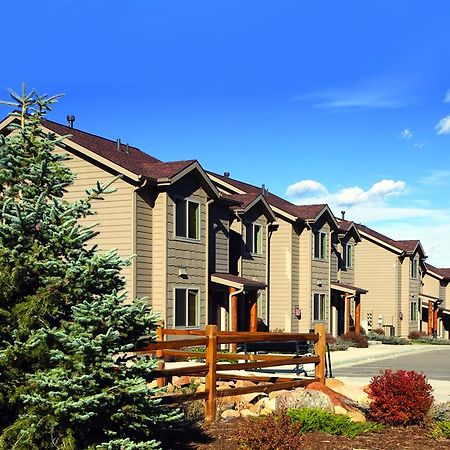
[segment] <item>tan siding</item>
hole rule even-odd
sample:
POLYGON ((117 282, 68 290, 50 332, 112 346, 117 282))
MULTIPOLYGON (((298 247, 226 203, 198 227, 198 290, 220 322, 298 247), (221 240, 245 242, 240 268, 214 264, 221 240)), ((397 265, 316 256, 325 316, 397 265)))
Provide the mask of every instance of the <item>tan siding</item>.
POLYGON ((401 321, 397 315, 397 325, 400 332, 396 335, 400 335, 406 338, 409 332, 409 317, 410 295, 410 262, 409 258, 405 258, 401 265, 401 301, 399 311, 403 313, 403 320, 401 321))
POLYGON ((422 280, 423 282, 422 293, 435 297, 441 297, 441 295, 440 280, 430 275, 430 274, 426 273, 423 278, 422 280))
MULTIPOLYGON (((101 233, 92 240, 92 244, 97 244, 100 250, 105 251, 117 249, 119 255, 126 258, 132 256, 134 252, 132 238, 132 222, 134 187, 119 178, 111 187, 116 189, 116 192, 104 196, 104 201, 92 201, 93 209, 97 214, 81 220, 83 224, 99 223, 95 229, 101 233)), ((115 176, 76 155, 70 154, 71 159, 64 162, 77 176, 74 185, 69 188, 64 198, 70 202, 86 196, 85 190, 96 186, 97 181, 103 184, 111 181, 115 176)), ((123 269, 122 273, 126 281, 126 288, 132 297, 133 293, 133 272, 135 268, 135 260, 132 260, 131 265, 123 269)), ((67 150, 58 149, 60 153, 67 153, 67 150)))
MULTIPOLYGON (((348 243, 353 246, 353 265, 354 266, 346 268, 344 266, 340 272, 340 281, 343 283, 351 285, 355 285, 355 283, 354 268, 356 264, 355 259, 355 243, 354 238, 348 239, 348 243)), ((342 248, 342 244, 341 247, 341 252, 343 251, 342 248)), ((363 286, 357 286, 363 288, 365 287, 363 286)))
POLYGON ((396 304, 398 300, 397 277, 397 256, 393 253, 364 238, 355 248, 355 285, 368 290, 369 292, 361 297, 362 316, 362 320, 367 320, 367 313, 373 313, 373 328, 381 327, 377 320, 381 314, 383 324, 396 325, 396 304))
POLYGON ((340 279, 340 275, 339 271, 340 269, 339 260, 342 254, 342 245, 338 240, 335 234, 333 234, 333 240, 331 248, 331 272, 330 277, 331 281, 336 281, 340 279))
POLYGON ((170 326, 174 326, 174 287, 198 288, 200 295, 200 326, 204 327, 207 321, 206 260, 207 256, 206 247, 206 210, 207 196, 203 189, 199 188, 197 179, 187 176, 172 186, 168 198, 167 219, 167 322, 170 326), (180 197, 192 199, 200 204, 200 237, 198 241, 179 238, 175 237, 175 199, 180 197), (186 268, 188 276, 184 278, 179 276, 179 268, 186 268))
POLYGON ((167 325, 166 301, 167 297, 167 193, 161 191, 156 198, 153 210, 152 225, 152 263, 151 296, 153 308, 161 314, 167 325))
POLYGON ((136 255, 136 295, 139 297, 147 297, 151 306, 152 304, 152 247, 153 243, 152 234, 152 203, 147 193, 141 192, 136 193, 136 255))
POLYGON ((295 317, 294 312, 294 308, 300 307, 299 290, 299 279, 300 275, 299 271, 300 261, 300 246, 299 237, 294 227, 291 227, 292 255, 292 287, 290 311, 291 323, 292 323, 291 332, 299 332, 300 325, 300 321, 295 317))
POLYGON ((302 318, 299 322, 299 332, 306 332, 310 329, 311 317, 311 281, 312 259, 312 255, 311 251, 312 247, 312 233, 308 230, 304 229, 299 238, 300 247, 299 288, 300 307, 302 311, 302 318))
POLYGON ((209 244, 209 269, 211 273, 217 272, 224 273, 228 273, 229 269, 229 212, 228 207, 221 205, 217 205, 213 203, 210 207, 210 221, 209 244))
POLYGON ((291 314, 291 279, 294 272, 292 268, 293 259, 291 242, 292 238, 292 224, 279 219, 279 229, 272 235, 271 242, 271 260, 270 283, 270 325, 271 329, 284 329, 286 332, 291 331, 291 322, 290 318, 291 314))

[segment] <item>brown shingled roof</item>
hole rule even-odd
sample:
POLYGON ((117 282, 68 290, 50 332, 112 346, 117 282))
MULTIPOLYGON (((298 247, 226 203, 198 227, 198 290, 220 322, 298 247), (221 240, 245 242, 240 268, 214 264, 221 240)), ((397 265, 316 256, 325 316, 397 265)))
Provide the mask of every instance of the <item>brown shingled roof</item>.
POLYGON ((314 205, 298 205, 296 206, 297 216, 302 219, 305 220, 311 220, 317 217, 317 215, 328 205, 324 204, 316 204, 314 205))
POLYGON ((428 263, 425 263, 427 269, 443 277, 444 279, 449 280, 450 280, 450 268, 438 268, 428 263))
POLYGON ((238 209, 239 208, 245 208, 252 203, 255 199, 257 197, 261 194, 259 193, 248 193, 244 194, 230 194, 226 196, 228 198, 234 200, 239 203, 238 209))
POLYGON ((364 225, 359 224, 355 224, 358 230, 363 232, 387 244, 396 248, 401 251, 409 253, 414 252, 417 246, 421 244, 419 240, 395 240, 388 237, 364 225))
POLYGON ((128 146, 128 153, 126 144, 120 144, 120 150, 117 149, 117 142, 83 131, 63 125, 57 123, 49 120, 44 120, 42 123, 44 127, 57 134, 62 135, 71 135, 69 139, 77 144, 82 146, 118 165, 138 175, 143 175, 141 166, 152 163, 161 163, 161 161, 155 158, 135 147, 128 146))

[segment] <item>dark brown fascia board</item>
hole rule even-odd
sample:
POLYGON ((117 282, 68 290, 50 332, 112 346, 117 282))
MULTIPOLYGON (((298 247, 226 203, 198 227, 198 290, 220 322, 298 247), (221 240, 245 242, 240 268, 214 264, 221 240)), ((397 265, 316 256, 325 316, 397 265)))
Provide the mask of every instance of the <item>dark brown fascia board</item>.
POLYGON ((325 213, 328 215, 329 220, 327 221, 334 231, 336 231, 339 229, 339 225, 334 215, 328 205, 326 203, 322 209, 316 216, 314 219, 310 219, 304 220, 308 225, 312 225, 318 221, 325 213))
POLYGON ((265 211, 264 210, 264 215, 265 215, 269 222, 274 222, 276 220, 276 216, 274 212, 272 210, 269 204, 265 198, 262 194, 258 194, 245 208, 237 209, 235 210, 237 214, 245 214, 258 204, 260 202, 261 202, 265 211))

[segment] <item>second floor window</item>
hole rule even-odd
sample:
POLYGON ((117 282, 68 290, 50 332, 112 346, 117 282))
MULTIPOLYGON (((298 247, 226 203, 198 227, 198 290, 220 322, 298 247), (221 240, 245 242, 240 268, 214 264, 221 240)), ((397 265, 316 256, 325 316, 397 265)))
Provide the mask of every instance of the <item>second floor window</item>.
POLYGON ((191 200, 183 199, 177 199, 175 203, 176 207, 175 218, 176 222, 175 231, 175 236, 191 239, 200 239, 200 204, 191 200))
POLYGON ((246 225, 246 243, 247 251, 252 254, 262 254, 263 245, 262 247, 263 230, 262 225, 254 223, 250 223, 246 225))
POLYGON ((344 266, 347 268, 352 268, 353 266, 353 246, 349 243, 348 243, 344 245, 344 266))
POLYGON ((327 233, 326 233, 322 231, 318 231, 314 232, 314 258, 323 260, 327 259, 327 233))
POLYGON ((313 321, 322 321, 326 320, 326 295, 323 293, 314 293, 313 296, 313 321))
POLYGON ((411 264, 411 278, 419 278, 419 259, 416 257, 412 259, 411 264))

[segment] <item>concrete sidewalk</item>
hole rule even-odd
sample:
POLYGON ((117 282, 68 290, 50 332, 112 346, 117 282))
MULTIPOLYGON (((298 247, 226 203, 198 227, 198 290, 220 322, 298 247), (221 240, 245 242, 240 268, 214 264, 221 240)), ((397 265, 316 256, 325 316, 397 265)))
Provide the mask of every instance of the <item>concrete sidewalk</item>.
POLYGON ((432 345, 420 345, 416 344, 410 345, 391 345, 376 343, 377 344, 372 344, 367 348, 358 348, 350 347, 348 350, 344 351, 331 352, 331 357, 332 369, 352 366, 358 364, 363 364, 367 362, 382 360, 404 355, 417 354, 434 351, 438 351, 442 349, 448 349, 448 346, 432 345))

